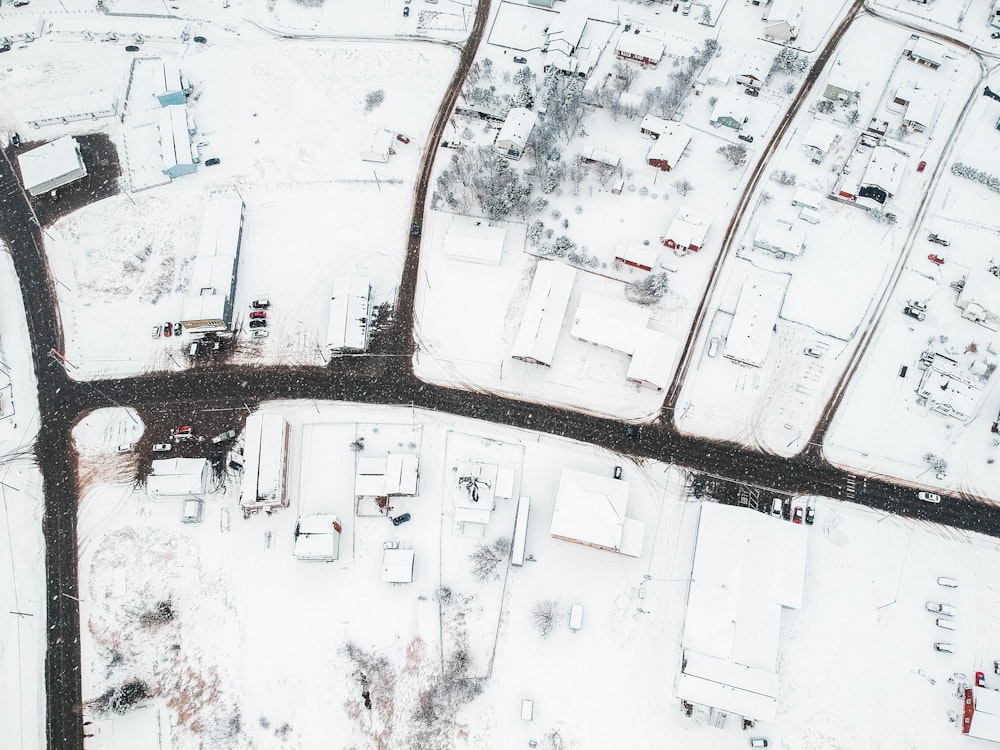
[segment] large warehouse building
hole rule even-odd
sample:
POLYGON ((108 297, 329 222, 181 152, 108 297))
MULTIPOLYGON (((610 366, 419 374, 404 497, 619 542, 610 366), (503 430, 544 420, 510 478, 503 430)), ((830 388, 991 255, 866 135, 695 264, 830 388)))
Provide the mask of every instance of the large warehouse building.
POLYGON ((264 510, 269 512, 287 506, 286 485, 288 457, 289 426, 282 415, 265 412, 255 412, 247 418, 245 430, 244 471, 240 503, 245 515, 264 510))
POLYGON ((33 197, 47 193, 86 176, 87 172, 80 150, 79 142, 74 138, 66 136, 19 155, 18 162, 25 190, 33 197))
POLYGON ((233 307, 242 237, 244 201, 237 198, 216 198, 206 204, 197 254, 192 264, 192 273, 188 296, 183 299, 180 322, 189 333, 208 333, 228 330, 232 323, 233 307))

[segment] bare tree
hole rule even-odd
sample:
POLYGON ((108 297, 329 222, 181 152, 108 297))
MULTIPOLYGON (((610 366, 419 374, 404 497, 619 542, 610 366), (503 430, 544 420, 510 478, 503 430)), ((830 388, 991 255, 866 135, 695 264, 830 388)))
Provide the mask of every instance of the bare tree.
POLYGON ((717 153, 721 155, 735 168, 743 166, 747 160, 747 148, 741 144, 727 144, 717 149, 717 153))
POLYGON ((503 536, 494 541, 492 545, 478 544, 470 556, 472 563, 472 575, 475 580, 480 583, 499 578, 497 569, 510 552, 510 541, 503 536))
POLYGON ((553 629, 559 613, 558 603, 554 600, 541 600, 536 602, 532 610, 531 615, 532 621, 541 638, 547 638, 551 633, 553 629))

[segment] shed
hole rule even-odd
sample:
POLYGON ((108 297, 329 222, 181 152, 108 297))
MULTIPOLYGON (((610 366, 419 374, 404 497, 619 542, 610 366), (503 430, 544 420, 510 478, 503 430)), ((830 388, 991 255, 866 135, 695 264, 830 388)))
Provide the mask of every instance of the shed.
POLYGON ((688 252, 694 252, 699 250, 704 244, 707 233, 711 225, 711 217, 696 212, 686 207, 682 207, 672 221, 666 233, 660 240, 666 248, 688 252))
POLYGON ((747 97, 737 98, 735 94, 725 93, 717 99, 710 118, 710 124, 716 127, 725 126, 739 131, 749 119, 747 106, 743 100, 747 97))
POLYGON ((665 47, 662 41, 649 36, 626 33, 621 33, 616 48, 616 55, 619 59, 636 61, 655 68, 663 56, 665 47))
POLYGON ((783 223, 777 225, 763 224, 758 228, 753 241, 753 247, 769 252, 782 259, 789 256, 794 257, 801 255, 805 248, 805 237, 803 233, 794 231, 790 223, 783 223))
POLYGON ((536 113, 523 107, 515 107, 510 109, 499 132, 495 144, 495 148, 506 156, 519 159, 525 149, 537 119, 536 113))
POLYGON ((80 150, 79 142, 70 136, 66 136, 18 155, 18 164, 25 190, 33 197, 47 193, 86 176, 87 172, 80 150))
POLYGON ((825 157, 839 140, 840 136, 840 131, 832 122, 824 120, 813 120, 802 139, 802 148, 814 163, 821 163, 825 157))
POLYGON ((528 520, 530 509, 530 498, 526 496, 521 496, 516 509, 515 522, 511 548, 511 566, 522 566, 525 558, 525 551, 528 520))
POLYGON ((202 497, 212 492, 212 470, 209 461, 203 458, 172 458, 152 460, 151 471, 146 480, 146 492, 155 498, 202 497))
POLYGON ((617 299, 597 294, 586 289, 582 294, 575 314, 571 334, 575 338, 629 355, 633 354, 641 332, 647 326, 650 316, 649 310, 622 299, 617 299))
POLYGON ((550 529, 551 536, 566 541, 636 557, 641 556, 645 524, 626 516, 629 488, 629 482, 573 469, 564 468, 561 474, 550 529))
POLYGON ((583 151, 580 155, 580 160, 586 163, 596 164, 609 170, 617 170, 621 164, 621 157, 615 153, 596 148, 590 148, 583 151))
POLYGON ((665 334, 647 328, 640 332, 626 375, 627 380, 658 391, 662 390, 670 384, 678 351, 678 342, 665 334))
POLYGON ((620 245, 616 248, 615 255, 615 262, 645 271, 652 271, 656 264, 658 253, 654 248, 642 245, 620 245))
POLYGON ((547 366, 551 365, 575 279, 575 269, 558 261, 540 260, 537 265, 510 356, 517 359, 547 366))
POLYGON ((326 350, 329 355, 352 352, 362 352, 367 350, 371 316, 371 286, 368 277, 352 276, 343 276, 334 279, 329 311, 326 350))
POLYGON ((363 143, 361 149, 361 158, 364 161, 377 162, 383 163, 387 162, 392 151, 391 147, 392 135, 388 130, 382 128, 374 131, 366 139, 363 143))
POLYGON ((736 82, 749 88, 759 90, 763 88, 775 59, 775 54, 768 50, 758 49, 747 52, 742 59, 737 69, 736 82))
POLYGON ((301 516, 297 520, 294 534, 293 547, 293 557, 302 560, 327 561, 336 561, 339 557, 339 549, 342 527, 338 517, 333 514, 319 513, 301 516))
POLYGON ((507 231, 505 227, 492 227, 486 220, 470 221, 454 218, 448 228, 444 243, 444 255, 452 259, 495 266, 500 264, 507 231))
POLYGON ((413 571, 415 554, 413 550, 407 549, 390 549, 384 549, 382 568, 382 581, 392 583, 410 583, 413 579, 413 571))
POLYGON ((174 178, 195 172, 200 159, 191 137, 197 131, 186 105, 171 105, 163 108, 160 113, 158 127, 161 151, 161 168, 164 174, 174 178))
POLYGON ((651 146, 647 154, 647 164, 663 171, 670 171, 675 168, 691 141, 693 132, 690 127, 679 123, 671 123, 660 135, 651 146))
POLYGON ((764 364, 774 330, 783 301, 785 284, 775 278, 761 276, 749 276, 742 285, 726 342, 725 357, 739 363, 754 367, 759 367, 764 364))

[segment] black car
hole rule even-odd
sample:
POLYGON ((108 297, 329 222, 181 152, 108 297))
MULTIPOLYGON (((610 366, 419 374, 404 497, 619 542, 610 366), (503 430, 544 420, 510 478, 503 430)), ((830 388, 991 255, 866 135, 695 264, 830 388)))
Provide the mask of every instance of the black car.
POLYGON ((217 165, 221 163, 221 158, 213 157, 208 159, 204 162, 205 166, 212 166, 217 165))
POLYGON ((515 56, 513 59, 514 63, 519 64, 527 64, 527 60, 525 57, 521 56, 515 56))
POLYGON ((254 319, 249 321, 249 328, 265 328, 267 325, 267 321, 264 319, 254 319))
POLYGON ((919 321, 923 321, 926 315, 924 311, 908 306, 903 308, 903 313, 909 317, 919 321))
POLYGON ((760 92, 756 89, 751 87, 747 87, 744 89, 744 93, 750 96, 754 97, 758 97, 760 92))
POLYGON ((411 230, 410 232, 411 236, 418 237, 421 233, 421 225, 418 223, 413 223, 411 226, 411 230))
POLYGON ((399 526, 411 520, 411 515, 407 512, 393 518, 391 518, 392 524, 395 526, 399 526))
POLYGON ((808 525, 813 525, 815 518, 815 506, 810 505, 806 507, 805 518, 805 523, 808 525))
POLYGON ((174 336, 182 336, 182 324, 178 321, 174 326, 174 331, 173 329, 174 336))
POLYGON ((403 16, 404 18, 409 16, 409 7, 407 6, 403 8, 403 16))
POLYGON ((201 44, 205 44, 207 43, 207 39, 203 36, 194 36, 192 39, 193 42, 201 44))
POLYGON ((753 143, 754 139, 753 135, 742 134, 738 134, 738 138, 743 141, 749 143, 753 143))
POLYGON ((782 504, 782 513, 781 513, 783 520, 791 520, 791 511, 792 503, 790 498, 784 498, 782 504))
POLYGON ((137 45, 128 45, 125 47, 125 51, 130 52, 136 52, 140 51, 140 47, 137 45))

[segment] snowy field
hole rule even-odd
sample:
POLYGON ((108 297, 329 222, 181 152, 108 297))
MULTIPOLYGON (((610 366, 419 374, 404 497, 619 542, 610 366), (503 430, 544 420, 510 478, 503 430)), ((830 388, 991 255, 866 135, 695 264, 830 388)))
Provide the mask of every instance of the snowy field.
MULTIPOLYGON (((156 501, 120 482, 93 481, 82 499, 80 531, 85 697, 92 697, 118 681, 138 677, 152 687, 175 750, 205 746, 308 748, 324 743, 339 747, 507 748, 560 735, 564 748, 647 747, 664 743, 692 748, 740 748, 747 743, 734 718, 723 730, 709 727, 707 714, 686 718, 673 692, 700 505, 683 498, 683 475, 655 461, 633 464, 592 446, 418 411, 308 403, 282 409, 292 426, 289 461, 291 508, 243 521, 234 485, 208 499, 201 525, 181 525, 180 499, 156 501), (628 515, 646 524, 642 555, 634 559, 557 540, 547 534, 560 471, 568 467, 608 476, 622 462, 629 487, 628 515), (505 556, 494 577, 477 584, 468 558, 477 545, 512 535, 514 500, 498 499, 482 540, 456 535, 452 494, 461 461, 490 462, 513 470, 513 494, 532 497, 524 568, 509 567, 505 556), (367 450, 416 447, 420 454, 420 494, 393 507, 411 513, 411 522, 395 528, 382 516, 355 515, 351 442, 365 436, 367 450), (307 563, 291 558, 292 531, 299 512, 336 512, 345 526, 338 562, 307 563), (413 583, 389 585, 380 580, 381 559, 388 541, 415 552, 413 583), (557 602, 552 634, 542 639, 530 613, 543 600, 557 602), (569 608, 584 606, 583 629, 574 633, 567 627, 569 608), (167 600, 173 615, 165 622, 142 617, 167 600), (532 721, 519 718, 523 699, 535 702, 532 721), (451 687, 441 674, 469 678, 451 687), (467 680, 482 681, 478 698, 467 680), (373 708, 362 707, 366 684, 373 708), (613 720, 639 713, 643 721, 613 720)), ((778 658, 781 686, 777 720, 753 729, 779 747, 949 746, 957 741, 958 684, 996 658, 1000 640, 989 626, 1000 614, 989 583, 1000 574, 1000 556, 995 542, 819 499, 816 525, 809 529, 804 607, 785 614, 778 658), (942 636, 923 604, 933 598, 958 607, 958 631, 942 636), (939 574, 960 579, 957 592, 936 586, 939 574), (933 653, 936 640, 953 640, 955 655, 933 653), (906 723, 882 720, 905 715, 906 723)), ((93 413, 75 433, 91 464, 103 465, 106 475, 126 457, 113 455, 114 423, 128 419, 118 410, 93 413)))
POLYGON ((412 5, 401 0, 384 0, 359 3, 348 0, 250 0, 252 7, 251 13, 260 26, 278 32, 285 32, 297 35, 336 38, 384 38, 414 36, 425 36, 459 43, 466 38, 474 19, 475 3, 469 0, 414 0, 412 5), (404 10, 408 5, 409 14, 404 17, 404 10))

